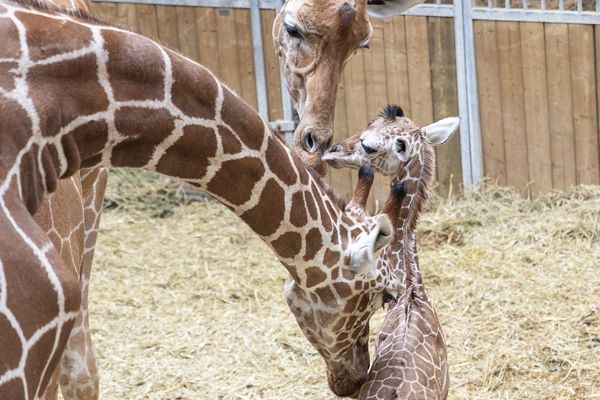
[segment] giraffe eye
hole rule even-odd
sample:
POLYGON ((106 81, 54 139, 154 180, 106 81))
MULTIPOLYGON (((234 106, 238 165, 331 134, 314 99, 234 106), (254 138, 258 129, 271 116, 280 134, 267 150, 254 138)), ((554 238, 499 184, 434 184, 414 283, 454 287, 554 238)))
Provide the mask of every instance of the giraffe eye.
POLYGON ((312 153, 316 151, 317 149, 317 145, 316 141, 311 133, 309 133, 305 136, 304 141, 304 146, 306 150, 312 153))
POLYGON ((394 296, 389 293, 385 292, 384 291, 383 297, 383 301, 382 299, 383 305, 384 305, 389 303, 395 300, 396 300, 394 296))
POLYGON ((302 34, 299 30, 297 26, 293 25, 284 24, 284 26, 288 34, 293 37, 300 39, 302 39, 302 34))
POLYGON ((407 147, 406 142, 402 139, 397 139, 396 142, 397 150, 399 153, 403 153, 405 152, 407 147))

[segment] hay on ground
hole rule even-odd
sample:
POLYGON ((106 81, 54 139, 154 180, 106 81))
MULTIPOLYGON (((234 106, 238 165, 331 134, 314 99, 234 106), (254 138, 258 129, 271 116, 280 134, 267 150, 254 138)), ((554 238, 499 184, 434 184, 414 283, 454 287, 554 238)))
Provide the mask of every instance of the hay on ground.
MULTIPOLYGON (((143 201, 123 202, 104 213, 91 285, 91 324, 100 361, 102 399, 334 399, 326 385, 323 362, 301 334, 283 299, 283 284, 286 274, 268 248, 226 208, 211 200, 181 206, 168 200, 169 214, 160 213, 169 191, 158 196, 147 193, 143 201)), ((600 399, 600 187, 588 187, 547 195, 531 201, 520 198, 513 190, 485 187, 457 200, 435 200, 419 225, 419 255, 426 285, 438 311, 448 344, 451 379, 450 399, 600 399)), ((379 312, 372 331, 377 331, 383 314, 379 312)))

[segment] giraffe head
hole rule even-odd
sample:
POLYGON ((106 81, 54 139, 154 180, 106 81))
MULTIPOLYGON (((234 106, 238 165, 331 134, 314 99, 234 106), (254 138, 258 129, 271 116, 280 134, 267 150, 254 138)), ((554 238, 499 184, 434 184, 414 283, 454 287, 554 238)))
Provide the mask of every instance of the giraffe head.
POLYGON ((274 44, 282 66, 288 88, 300 118, 300 123, 294 135, 293 148, 303 161, 323 175, 325 171, 325 165, 321 160, 322 153, 330 146, 333 135, 333 126, 337 89, 344 66, 350 58, 358 49, 367 47, 373 30, 368 18, 366 0, 287 0, 274 23, 273 32, 274 44))
POLYGON ((347 167, 352 168, 359 168, 365 164, 369 164, 380 173, 387 176, 395 177, 401 174, 403 169, 411 159, 420 154, 423 146, 444 144, 459 127, 460 118, 456 117, 446 118, 420 129, 415 123, 405 116, 401 107, 389 104, 377 119, 370 121, 367 128, 339 144, 333 146, 323 155, 323 160, 335 168, 347 167))
MULTIPOLYGON (((388 266, 378 263, 375 256, 369 257, 358 265, 348 256, 341 258, 326 251, 323 260, 326 268, 309 267, 298 273, 292 273, 285 286, 285 294, 287 302, 304 334, 325 360, 329 385, 332 391, 339 396, 346 396, 354 394, 366 380, 369 366, 369 351, 368 346, 369 320, 373 313, 387 302, 399 296, 401 283, 388 266)), ((364 242, 359 247, 362 253, 371 255, 390 241, 393 230, 390 218, 394 209, 398 207, 402 200, 396 187, 392 189, 383 213, 374 217, 367 216, 364 208, 374 177, 371 167, 367 165, 359 171, 359 182, 352 200, 345 208, 345 215, 357 222, 360 229, 353 228, 349 236, 353 238, 353 243, 364 242), (386 227, 382 236, 382 224, 386 227)), ((366 258, 362 254, 359 259, 366 258)))

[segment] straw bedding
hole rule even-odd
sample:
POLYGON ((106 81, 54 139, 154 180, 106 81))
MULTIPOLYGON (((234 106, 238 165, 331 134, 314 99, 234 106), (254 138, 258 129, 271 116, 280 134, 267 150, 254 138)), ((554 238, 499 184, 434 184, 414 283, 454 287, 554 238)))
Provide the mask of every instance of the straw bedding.
MULTIPOLYGON (((108 196, 108 208, 103 217, 91 287, 91 320, 96 348, 100 359, 102 399, 334 399, 327 388, 322 360, 303 337, 284 302, 282 288, 286 274, 267 247, 229 211, 214 201, 182 202, 181 189, 169 181, 121 170, 112 175, 108 196)), ((510 190, 489 186, 455 200, 434 199, 419 225, 419 255, 426 285, 438 311, 447 338, 451 373, 450 399, 600 399, 600 187, 587 187, 547 195, 529 202, 510 190)), ((382 315, 378 314, 372 331, 377 331, 382 315)))

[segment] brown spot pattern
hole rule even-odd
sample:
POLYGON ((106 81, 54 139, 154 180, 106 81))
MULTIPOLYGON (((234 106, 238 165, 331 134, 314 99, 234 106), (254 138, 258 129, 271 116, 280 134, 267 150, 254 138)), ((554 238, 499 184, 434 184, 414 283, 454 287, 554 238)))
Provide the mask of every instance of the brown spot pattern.
POLYGON ((268 140, 268 145, 266 153, 266 158, 269 169, 283 181, 286 185, 292 185, 296 183, 297 178, 289 160, 287 152, 280 140, 273 137, 268 140))
POLYGON ((292 199, 290 213, 290 221, 294 226, 299 227, 303 227, 307 222, 307 218, 305 206, 303 197, 302 192, 297 192, 292 195, 292 199))
MULTIPOLYGON (((118 110, 115 114, 115 122, 117 130, 123 135, 128 138, 114 147, 112 154, 111 163, 116 166, 127 167, 141 167, 147 164, 150 160, 156 146, 160 144, 167 136, 171 134, 174 128, 174 122, 170 113, 165 109, 152 109, 132 107, 125 107, 118 110)), ((180 146, 173 146, 168 150, 175 151, 180 150, 180 146)), ((196 144, 195 149, 200 147, 196 144)), ((199 141, 195 139, 196 143, 199 141)))
POLYGON ((250 197, 252 190, 257 182, 260 180, 264 173, 264 168, 262 162, 256 158, 249 157, 236 160, 228 161, 224 162, 219 170, 208 184, 207 189, 211 192, 223 198, 227 201, 235 205, 240 205, 246 202, 250 197), (220 182, 229 182, 230 184, 224 185, 220 182))
POLYGON ((101 153, 108 138, 108 124, 104 121, 92 121, 77 128, 70 134, 75 140, 80 153, 82 163, 84 163, 88 158, 101 153))
POLYGON ((194 67, 194 73, 190 72, 191 67, 188 61, 184 60, 179 54, 169 53, 172 61, 174 74, 173 91, 173 104, 187 115, 198 118, 215 119, 215 109, 217 93, 217 83, 206 69, 194 67))
POLYGON ((216 138, 213 129, 197 126, 186 126, 183 131, 183 136, 172 146, 166 152, 157 165, 157 171, 172 176, 177 176, 181 178, 198 179, 202 178, 206 173, 209 162, 209 158, 215 155, 216 151, 216 138))
POLYGON ((252 209, 244 213, 241 217, 257 234, 265 236, 275 233, 283 220, 285 208, 284 199, 284 191, 274 179, 270 179, 263 190, 259 203, 252 209))
MULTIPOLYGON (((340 253, 336 252, 333 251, 328 248, 327 248, 324 255, 324 259, 323 261, 325 265, 331 267, 336 266, 340 258, 340 253)), ((336 272, 336 277, 334 278, 332 272, 332 279, 337 279, 337 267, 334 271, 336 272)))
POLYGON ((235 154, 239 153, 242 149, 241 143, 238 138, 226 128, 221 126, 218 129, 224 153, 229 154, 235 154))
POLYGON ((317 228, 313 228, 307 233, 305 242, 306 244, 306 251, 304 256, 304 260, 307 261, 312 260, 315 256, 317 252, 321 249, 322 245, 322 238, 320 232, 317 228))
POLYGON ((87 28, 77 24, 62 24, 60 29, 56 29, 56 25, 49 23, 48 18, 36 15, 17 12, 16 15, 27 27, 26 34, 26 40, 29 47, 29 53, 32 60, 36 61, 57 55, 83 48, 89 45, 92 40, 92 32, 87 28))
POLYGON ((116 101, 135 100, 160 100, 164 98, 164 62, 162 54, 154 42, 141 36, 107 30, 102 32, 105 42, 105 48, 108 53, 107 69, 114 96, 116 101))
POLYGON ((351 296, 353 292, 352 291, 351 287, 346 283, 340 282, 335 282, 333 285, 336 291, 341 298, 346 298, 351 296))
POLYGON ((97 79, 97 64, 95 55, 91 54, 76 59, 63 61, 46 65, 40 65, 32 67, 28 75, 27 80, 33 102, 41 117, 40 126, 44 135, 53 136, 57 134, 61 128, 65 126, 77 117, 88 115, 107 110, 108 105, 108 99, 97 79), (55 95, 60 92, 60 96, 55 95))
POLYGON ((327 275, 321 269, 317 267, 310 267, 306 269, 306 287, 311 288, 323 282, 327 279, 327 275))
POLYGON ((287 232, 271 243, 272 247, 280 257, 285 258, 293 258, 300 251, 302 242, 302 238, 300 234, 296 232, 287 232))
POLYGON ((326 286, 327 287, 319 288, 315 289, 315 292, 321 301, 325 304, 329 306, 333 307, 337 306, 337 301, 334 294, 330 288, 326 286))
POLYGON ((259 150, 263 142, 265 129, 263 121, 251 107, 225 87, 223 87, 224 95, 224 102, 222 112, 222 118, 235 132, 239 133, 241 138, 245 145, 254 150, 259 150), (244 116, 242 119, 240 115, 244 116))

